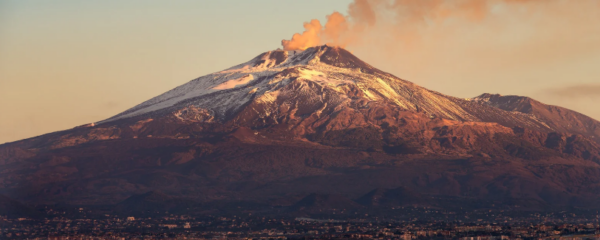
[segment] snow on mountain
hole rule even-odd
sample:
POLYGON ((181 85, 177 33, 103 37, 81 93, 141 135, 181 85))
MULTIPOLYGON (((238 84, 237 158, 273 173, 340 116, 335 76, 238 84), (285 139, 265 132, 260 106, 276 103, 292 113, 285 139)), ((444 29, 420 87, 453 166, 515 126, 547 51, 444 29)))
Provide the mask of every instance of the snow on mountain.
POLYGON ((254 99, 263 100, 269 96, 259 97, 268 93, 272 96, 277 89, 296 80, 310 81, 322 87, 333 89, 343 85, 349 84, 357 86, 370 101, 388 101, 407 110, 420 111, 425 111, 451 119, 472 120, 476 119, 441 94, 429 91, 414 84, 380 71, 361 61, 341 48, 322 46, 299 52, 277 50, 264 53, 247 62, 219 72, 200 77, 163 94, 149 100, 106 121, 128 118, 184 105, 192 105, 210 110, 218 117, 223 118, 226 113, 237 110, 245 104, 254 99), (287 72, 294 72, 293 76, 281 74, 287 72))
POLYGON ((200 77, 147 101, 104 121, 106 122, 145 115, 153 115, 169 114, 190 106, 204 110, 217 120, 224 121, 233 117, 251 103, 264 105, 260 111, 276 111, 278 104, 286 104, 297 108, 299 104, 314 103, 308 111, 322 111, 327 108, 335 112, 353 101, 347 89, 358 89, 365 103, 373 102, 389 104, 405 110, 424 113, 433 118, 441 118, 459 121, 488 122, 496 122, 509 127, 521 126, 545 132, 553 131, 553 128, 531 113, 502 109, 486 103, 481 98, 463 99, 448 96, 427 89, 379 70, 359 59, 344 49, 324 45, 301 51, 288 51, 276 50, 263 53, 251 60, 222 71, 200 77), (336 96, 324 96, 331 93, 336 96))
MULTIPOLYGON (((487 94, 471 99, 455 98, 432 91, 379 70, 357 58, 342 48, 319 46, 301 52, 271 51, 231 68, 195 79, 102 122, 78 127, 0 146, 0 191, 15 193, 24 200, 37 204, 73 204, 86 205, 115 203, 147 191, 158 191, 205 202, 241 199, 263 203, 279 197, 319 192, 359 196, 372 191, 359 201, 369 205, 407 204, 418 200, 421 195, 450 196, 454 199, 467 199, 465 206, 472 205, 472 199, 504 201, 514 207, 515 202, 511 198, 544 202, 561 206, 575 202, 596 206, 600 199, 598 188, 600 184, 600 123, 570 110, 543 104, 528 98, 487 94), (390 191, 373 189, 394 188, 390 191)), ((326 203, 333 199, 317 196, 316 200, 326 203)), ((165 197, 154 192, 151 197, 165 197)))

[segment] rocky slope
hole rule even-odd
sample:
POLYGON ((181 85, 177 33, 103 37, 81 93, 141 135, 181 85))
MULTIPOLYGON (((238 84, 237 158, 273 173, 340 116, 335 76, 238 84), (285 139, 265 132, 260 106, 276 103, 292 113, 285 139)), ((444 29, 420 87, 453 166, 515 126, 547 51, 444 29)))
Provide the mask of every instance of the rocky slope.
POLYGON ((474 101, 489 105, 507 111, 524 113, 532 116, 538 119, 555 132, 576 134, 588 137, 600 143, 600 122, 582 114, 562 107, 547 105, 527 97, 515 96, 504 96, 496 94, 483 94, 473 99, 474 101))
POLYGON ((486 94, 472 99, 455 98, 431 91, 374 68, 343 49, 320 45, 301 52, 273 51, 264 53, 249 61, 226 70, 198 78, 104 121, 16 142, 0 145, 0 193, 28 203, 91 205, 108 203, 126 206, 135 200, 160 197, 171 208, 176 198, 205 203, 217 201, 250 201, 261 204, 284 202, 299 209, 317 205, 323 207, 332 202, 341 201, 351 206, 347 199, 357 199, 371 206, 411 203, 422 196, 439 196, 511 204, 517 201, 569 206, 594 206, 600 199, 600 151, 597 121, 572 111, 543 104, 527 98, 486 94))

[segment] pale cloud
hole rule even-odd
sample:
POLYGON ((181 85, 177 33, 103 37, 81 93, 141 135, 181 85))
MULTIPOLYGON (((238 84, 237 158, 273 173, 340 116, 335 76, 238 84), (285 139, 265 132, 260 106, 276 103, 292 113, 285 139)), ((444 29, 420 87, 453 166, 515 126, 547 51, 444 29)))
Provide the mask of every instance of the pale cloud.
POLYGON ((571 99, 590 98, 600 98, 600 84, 580 84, 578 85, 574 85, 561 88, 557 88, 547 89, 545 93, 556 97, 567 98, 571 99))

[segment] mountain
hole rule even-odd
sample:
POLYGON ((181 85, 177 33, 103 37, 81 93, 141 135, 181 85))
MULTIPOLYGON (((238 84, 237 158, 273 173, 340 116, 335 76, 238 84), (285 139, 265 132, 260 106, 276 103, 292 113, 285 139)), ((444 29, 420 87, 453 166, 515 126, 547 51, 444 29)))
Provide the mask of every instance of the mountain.
POLYGON ((220 72, 201 77, 147 101, 103 122, 109 122, 126 118, 143 118, 168 114, 180 111, 176 116, 184 120, 188 111, 192 111, 197 121, 214 121, 225 122, 231 120, 240 125, 251 127, 258 127, 271 123, 278 123, 282 120, 293 125, 301 119, 290 119, 307 114, 328 115, 338 112, 351 114, 351 110, 378 107, 373 105, 384 105, 402 110, 422 113, 431 118, 437 117, 452 120, 476 122, 499 122, 507 126, 523 126, 546 131, 556 131, 532 116, 513 111, 508 114, 486 104, 475 104, 471 101, 447 96, 424 88, 381 71, 360 60, 342 48, 320 46, 298 53, 280 50, 263 53, 250 61, 220 72))
MULTIPOLYGON (((27 203, 38 204, 66 203, 75 205, 118 204, 133 196, 155 191, 170 197, 203 203, 250 201, 262 206, 276 199, 293 199, 311 194, 341 196, 357 200, 374 189, 412 189, 411 197, 425 196, 500 202, 509 205, 516 202, 533 202, 551 206, 595 207, 600 198, 600 167, 599 122, 571 110, 543 104, 529 98, 486 94, 470 99, 456 98, 432 91, 377 69, 342 48, 319 46, 302 51, 269 51, 237 66, 198 78, 103 121, 15 142, 0 145, 0 193, 27 203)), ((395 196, 391 193, 378 192, 374 195, 395 196)), ((379 205, 373 199, 369 206, 379 205)))

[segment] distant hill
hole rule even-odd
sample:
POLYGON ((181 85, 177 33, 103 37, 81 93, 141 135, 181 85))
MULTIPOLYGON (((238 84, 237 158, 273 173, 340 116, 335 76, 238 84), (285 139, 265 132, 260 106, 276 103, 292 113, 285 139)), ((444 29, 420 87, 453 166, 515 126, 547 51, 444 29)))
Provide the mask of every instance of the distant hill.
POLYGON ((116 205, 115 210, 118 213, 163 213, 168 212, 172 213, 177 212, 183 212, 187 209, 195 207, 199 205, 193 201, 174 197, 165 194, 159 191, 152 191, 142 194, 134 195, 121 202, 116 205))
POLYGON ((394 189, 375 189, 358 199, 357 198, 357 202, 363 205, 368 206, 384 206, 393 207, 414 205, 427 204, 422 196, 418 193, 404 187, 399 187, 394 189))
POLYGON ((15 200, 9 198, 3 195, 0 195, 0 215, 5 216, 22 218, 37 217, 42 216, 41 212, 37 211, 33 208, 15 200))

